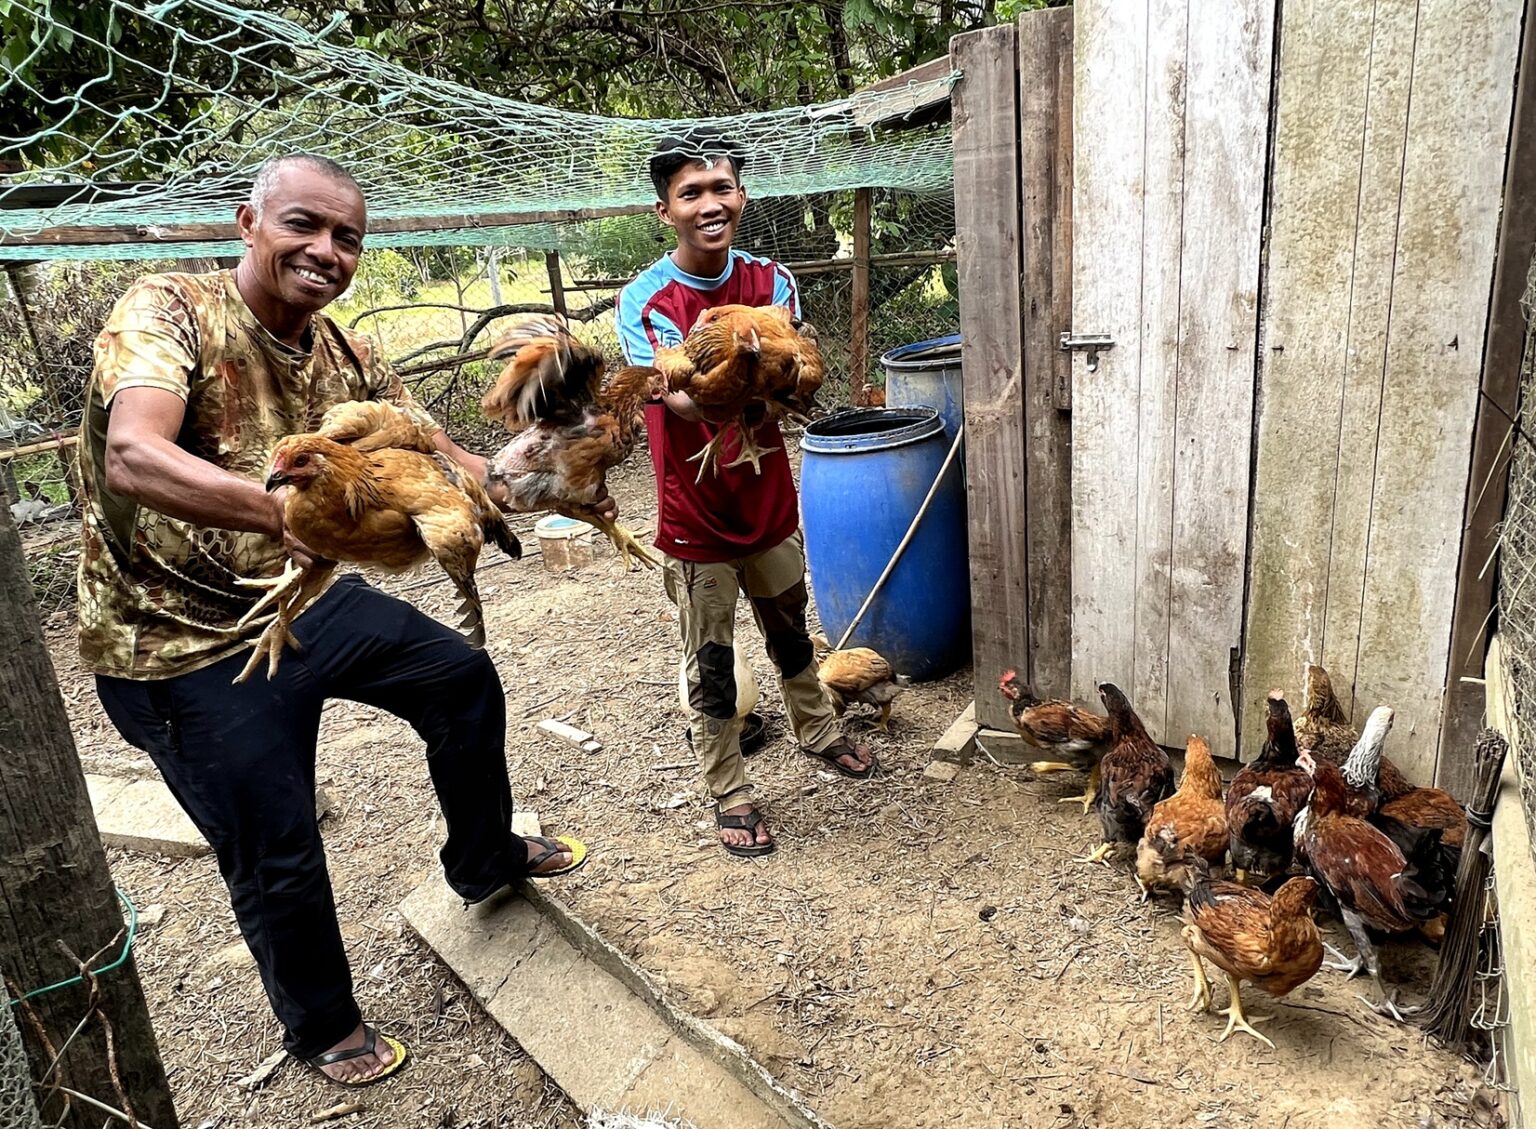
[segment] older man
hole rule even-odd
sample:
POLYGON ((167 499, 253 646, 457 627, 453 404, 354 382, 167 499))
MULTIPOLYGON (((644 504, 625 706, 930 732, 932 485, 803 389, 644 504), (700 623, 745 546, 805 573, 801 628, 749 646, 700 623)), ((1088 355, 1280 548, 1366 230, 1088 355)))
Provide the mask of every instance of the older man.
MULTIPOLYGON (((246 253, 234 271, 146 276, 128 290, 99 336, 80 450, 86 502, 79 593, 81 649, 108 715, 127 740, 147 753, 216 853, 236 916, 292 1053, 343 1085, 375 1081, 404 1064, 404 1046, 361 1021, 336 915, 314 804, 317 734, 324 700, 340 697, 381 707, 408 721, 426 741, 427 764, 448 828, 441 858, 449 884, 468 901, 480 901, 512 881, 567 872, 582 861, 561 841, 520 839, 509 830, 513 808, 504 757, 504 694, 492 661, 453 631, 352 576, 337 581, 294 625, 301 649, 288 655, 276 677, 232 685, 260 623, 242 628, 238 622, 258 594, 240 581, 276 575, 288 554, 303 561, 311 554, 284 528, 283 493, 263 489, 264 464, 279 437, 315 428, 327 407, 348 400, 382 399, 431 423, 369 343, 319 312, 348 288, 362 250, 366 221, 363 193, 347 171, 327 159, 297 154, 265 163, 236 219, 246 253)), ((438 449, 483 478, 484 462, 436 431, 438 449)))

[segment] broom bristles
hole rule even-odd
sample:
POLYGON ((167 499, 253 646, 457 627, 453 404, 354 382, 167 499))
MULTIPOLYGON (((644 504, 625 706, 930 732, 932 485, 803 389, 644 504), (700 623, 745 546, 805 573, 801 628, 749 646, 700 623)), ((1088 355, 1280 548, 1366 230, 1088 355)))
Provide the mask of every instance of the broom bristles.
POLYGON ((1474 758, 1475 775, 1471 801, 1467 806, 1468 824, 1457 873, 1454 900, 1429 997, 1418 1019, 1430 1034, 1452 1047, 1461 1047, 1472 1039, 1473 989, 1487 907, 1487 878, 1492 860, 1481 850, 1487 837, 1508 746, 1503 735, 1486 728, 1477 737, 1474 758))

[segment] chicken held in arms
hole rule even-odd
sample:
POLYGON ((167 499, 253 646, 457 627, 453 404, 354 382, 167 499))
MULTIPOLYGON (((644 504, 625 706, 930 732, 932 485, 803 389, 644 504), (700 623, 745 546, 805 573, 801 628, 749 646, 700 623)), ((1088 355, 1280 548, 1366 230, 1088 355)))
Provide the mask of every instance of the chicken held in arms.
POLYGON ((1151 739, 1142 722, 1120 689, 1111 683, 1104 683, 1098 688, 1110 721, 1111 745, 1099 763, 1099 782, 1094 803, 1102 828, 1102 845, 1087 857, 1078 861, 1107 863, 1107 856, 1120 844, 1135 845, 1140 839, 1156 804, 1173 792, 1173 771, 1167 754, 1151 739))
POLYGON ((292 487, 283 505, 287 530, 322 559, 305 568, 292 561, 277 579, 244 582, 267 592, 240 621, 245 625, 275 607, 275 618, 266 626, 237 682, 246 681, 265 657, 269 678, 276 673, 284 645, 298 645, 290 630, 294 617, 323 590, 338 562, 350 562, 399 573, 436 559, 461 596, 461 627, 474 647, 484 644, 483 614, 474 574, 482 546, 492 541, 514 558, 521 557, 521 546, 480 482, 460 465, 435 450, 426 431, 392 405, 377 401, 338 404, 325 414, 318 432, 290 436, 277 443, 270 461, 266 488, 292 487))
POLYGON ((1181 889, 1185 880, 1185 857, 1189 852, 1215 865, 1223 862, 1229 846, 1222 777, 1205 739, 1192 734, 1187 743, 1183 776, 1176 793, 1155 805, 1137 847, 1136 876, 1145 901, 1150 889, 1181 889))
POLYGON ((489 478, 507 486, 510 507, 519 512, 551 510, 600 528, 611 540, 628 570, 637 562, 651 569, 657 560, 626 527, 601 515, 596 507, 606 496, 606 473, 629 456, 642 431, 644 406, 658 377, 655 369, 625 366, 608 375, 602 354, 573 337, 564 323, 552 316, 538 316, 520 322, 493 345, 490 356, 508 360, 496 384, 482 397, 482 412, 514 433, 514 438, 489 460, 489 478))
POLYGON ((877 707, 880 712, 879 729, 888 731, 893 700, 912 684, 909 676, 896 674, 888 660, 873 649, 863 647, 832 650, 826 636, 818 634, 812 639, 818 649, 817 672, 818 679, 828 695, 838 716, 844 715, 850 702, 877 707))
POLYGON ((1063 797, 1058 802, 1081 802, 1086 815, 1097 793, 1099 778, 1099 760, 1108 747, 1111 732, 1109 718, 1060 699, 1042 700, 1027 687, 1014 670, 1006 670, 1000 678, 999 690, 1010 703, 1009 709, 1021 737, 1029 745, 1057 759, 1032 762, 1029 767, 1036 774, 1088 770, 1086 790, 1082 795, 1063 797))
POLYGON ((782 306, 726 305, 705 310, 680 346, 658 348, 654 358, 665 391, 685 393, 708 417, 729 419, 698 455, 700 479, 717 465, 728 437, 736 435, 740 451, 727 467, 750 462, 759 473, 761 458, 772 450, 759 447, 753 435, 765 416, 808 419, 826 373, 813 326, 799 322, 782 306))
POLYGON ((1211 991, 1201 959, 1210 960, 1227 975, 1230 995, 1227 1026, 1218 1042, 1239 1030, 1270 1046, 1274 1044, 1250 1025, 1271 1017, 1244 1016, 1239 991, 1245 980, 1278 999, 1313 977, 1322 965, 1324 947, 1313 914, 1320 887, 1311 877, 1291 877, 1271 896, 1258 889, 1223 881, 1211 881, 1207 862, 1193 853, 1187 855, 1184 882, 1187 898, 1183 913, 1182 939, 1191 956, 1197 985, 1190 1009, 1205 1011, 1211 1006, 1211 991))

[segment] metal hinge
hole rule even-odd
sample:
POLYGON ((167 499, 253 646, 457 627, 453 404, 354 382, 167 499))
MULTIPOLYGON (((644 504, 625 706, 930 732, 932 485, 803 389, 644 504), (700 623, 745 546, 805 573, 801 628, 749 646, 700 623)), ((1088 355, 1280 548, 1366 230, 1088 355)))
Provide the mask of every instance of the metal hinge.
POLYGON ((1114 344, 1113 338, 1107 334, 1075 334, 1065 330, 1059 335, 1060 347, 1063 351, 1086 350, 1087 369, 1091 372, 1096 370, 1100 351, 1110 349, 1114 344))

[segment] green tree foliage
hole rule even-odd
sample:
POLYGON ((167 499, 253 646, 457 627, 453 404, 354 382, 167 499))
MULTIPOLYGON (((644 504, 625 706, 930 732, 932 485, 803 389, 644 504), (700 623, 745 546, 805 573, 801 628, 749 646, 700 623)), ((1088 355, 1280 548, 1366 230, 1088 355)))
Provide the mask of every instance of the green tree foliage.
POLYGON ((834 99, 869 81, 945 54, 951 35, 991 22, 993 0, 760 0, 734 5, 691 0, 462 0, 353 0, 348 9, 355 42, 417 70, 495 93, 561 108, 625 116, 708 116, 834 99))

